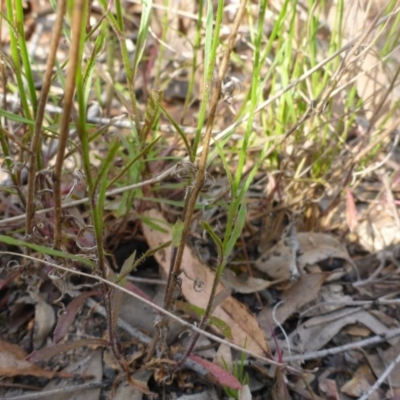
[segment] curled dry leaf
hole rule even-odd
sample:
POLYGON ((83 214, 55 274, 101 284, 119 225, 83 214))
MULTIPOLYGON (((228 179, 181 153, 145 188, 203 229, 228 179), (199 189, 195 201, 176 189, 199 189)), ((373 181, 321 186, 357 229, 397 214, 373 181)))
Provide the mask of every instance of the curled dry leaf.
MULTIPOLYGON (((336 258, 345 260, 347 264, 345 267, 346 271, 350 269, 350 265, 353 265, 353 262, 349 256, 345 246, 341 244, 339 240, 330 235, 322 233, 306 232, 308 233, 298 233, 296 236, 298 244, 298 250, 296 256, 296 264, 301 273, 305 273, 307 265, 312 265, 324 260, 332 258, 336 258)), ((256 268, 265 273, 273 279, 277 280, 284 279, 290 279, 292 275, 290 270, 293 259, 292 249, 288 238, 283 239, 270 249, 261 255, 255 264, 256 268)), ((334 278, 338 278, 337 274, 334 278)))
POLYGON ((68 378, 75 377, 71 373, 50 371, 46 370, 31 362, 26 360, 27 353, 17 345, 6 342, 0 339, 0 376, 5 377, 12 377, 22 375, 26 375, 50 379, 57 376, 68 378))
POLYGON ((47 338, 53 328, 56 321, 55 317, 55 313, 53 307, 48 304, 37 294, 33 292, 29 292, 31 297, 35 303, 35 322, 33 340, 33 349, 39 349, 47 338))
POLYGON ((239 400, 252 400, 252 396, 251 394, 250 387, 247 385, 243 385, 243 387, 239 390, 238 395, 239 400))
MULTIPOLYGON (((224 321, 231 329, 234 344, 243 347, 246 343, 246 349, 261 355, 265 355, 269 353, 269 347, 264 332, 260 327, 257 321, 244 305, 229 295, 220 305, 218 305, 215 309, 212 315, 224 321)), ((203 264, 193 255, 187 246, 184 251, 182 267, 186 273, 181 275, 182 281, 182 294, 188 302, 198 307, 205 309, 207 305, 215 275, 207 266, 203 264), (204 287, 201 291, 197 291, 192 282, 188 277, 192 279, 199 279, 204 283, 204 287)), ((164 230, 164 232, 158 231, 143 223, 143 232, 150 247, 154 248, 172 239, 171 229, 164 230)), ((156 258, 166 275, 169 273, 170 247, 157 253, 156 258)), ((161 213, 153 209, 146 212, 145 216, 159 221, 164 219, 161 213)), ((220 284, 216 293, 218 293, 224 290, 223 285, 220 284)))

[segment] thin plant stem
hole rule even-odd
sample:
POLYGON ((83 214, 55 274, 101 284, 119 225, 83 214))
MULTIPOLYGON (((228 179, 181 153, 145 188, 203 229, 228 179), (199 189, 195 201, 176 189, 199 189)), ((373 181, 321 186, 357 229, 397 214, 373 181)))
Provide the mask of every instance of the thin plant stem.
POLYGON ((72 37, 66 84, 64 100, 64 111, 61 118, 59 140, 55 164, 53 174, 53 188, 54 210, 54 231, 53 248, 60 249, 62 238, 62 207, 61 184, 61 177, 64 161, 65 152, 68 138, 70 117, 73 105, 73 99, 75 91, 76 73, 77 68, 80 58, 80 45, 82 32, 82 24, 84 5, 83 0, 76 0, 74 4, 72 23, 72 37))
MULTIPOLYGON (((214 88, 212 96, 211 105, 203 145, 203 151, 201 155, 193 190, 190 195, 184 221, 184 229, 178 249, 172 273, 178 274, 182 260, 184 247, 186 246, 186 241, 190 226, 195 205, 204 180, 208 155, 212 134, 212 130, 220 96, 221 88, 221 83, 227 71, 231 53, 234 46, 239 28, 246 9, 247 0, 241 0, 234 22, 231 34, 228 41, 227 47, 218 72, 218 81, 214 88)), ((210 316, 214 300, 219 283, 219 275, 216 274, 206 309, 200 324, 202 328, 205 326, 210 316)), ((196 333, 185 354, 180 361, 177 368, 183 363, 193 350, 200 335, 196 333)), ((166 300, 172 301, 172 298, 166 300)), ((171 304, 166 302, 166 305, 171 304)))
MULTIPOLYGON (((212 129, 215 117, 221 89, 221 83, 227 69, 230 54, 229 44, 218 74, 218 80, 213 88, 208 120, 205 134, 203 142, 203 152, 201 153, 198 167, 195 179, 193 183, 189 182, 187 194, 183 211, 183 229, 179 246, 171 252, 172 256, 171 265, 164 302, 164 307, 169 310, 173 300, 174 284, 170 278, 179 276, 179 271, 182 261, 183 254, 190 228, 192 217, 198 196, 203 185, 206 170, 206 166, 211 139, 212 129)), ((223 2, 220 1, 217 13, 217 20, 215 24, 216 28, 220 26, 222 17, 223 2)), ((214 61, 218 40, 218 36, 215 32, 214 53, 214 61)), ((209 71, 213 69, 213 58, 211 55, 210 60, 209 71)), ((207 103, 207 96, 206 94, 202 104, 207 103)), ((196 148, 196 144, 193 146, 196 148)))
POLYGON ((52 36, 46 67, 41 94, 39 99, 33 134, 30 150, 29 160, 28 183, 28 192, 26 214, 26 224, 25 229, 27 235, 31 235, 34 223, 35 203, 34 198, 36 194, 36 177, 37 167, 36 158, 39 152, 41 152, 41 132, 47 100, 51 85, 53 69, 56 57, 60 37, 63 25, 63 20, 66 8, 66 0, 61 0, 58 4, 57 13, 52 36))

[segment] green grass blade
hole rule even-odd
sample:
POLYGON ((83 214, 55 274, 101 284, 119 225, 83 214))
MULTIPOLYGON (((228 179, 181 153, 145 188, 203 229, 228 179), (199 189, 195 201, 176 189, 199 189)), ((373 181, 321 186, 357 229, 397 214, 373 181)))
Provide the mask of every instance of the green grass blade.
POLYGON ((241 205, 237 214, 236 221, 231 235, 225 247, 225 256, 230 255, 237 241, 241 234, 246 221, 247 211, 247 206, 245 201, 243 201, 241 205))
POLYGON ((66 252, 55 250, 48 247, 27 242, 17 239, 8 236, 0 235, 0 242, 10 245, 20 247, 26 247, 31 249, 39 253, 45 254, 54 258, 67 259, 74 261, 79 262, 93 268, 95 267, 95 263, 84 257, 78 255, 66 253, 66 252))
POLYGON ((174 127, 179 135, 182 139, 191 162, 194 162, 195 157, 194 154, 191 149, 190 144, 185 133, 184 133, 179 125, 172 117, 169 113, 161 103, 157 101, 158 106, 169 121, 174 127))
POLYGON ((206 221, 201 221, 201 224, 204 230, 209 234, 217 248, 218 260, 218 264, 221 264, 224 258, 224 251, 223 244, 221 240, 211 227, 206 221))
POLYGON ((0 109, 0 116, 1 116, 11 121, 17 122, 23 124, 25 124, 29 126, 34 126, 35 122, 33 120, 26 118, 20 116, 7 111, 1 108, 0 109))

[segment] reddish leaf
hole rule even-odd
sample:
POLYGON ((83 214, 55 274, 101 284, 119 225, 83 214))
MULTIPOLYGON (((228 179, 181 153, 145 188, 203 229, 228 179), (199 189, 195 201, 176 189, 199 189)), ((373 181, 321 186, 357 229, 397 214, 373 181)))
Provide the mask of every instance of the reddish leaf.
POLYGON ((195 355, 190 355, 189 358, 202 366, 212 374, 222 386, 225 386, 234 389, 239 389, 243 388, 241 384, 235 376, 213 363, 195 355))
POLYGON ((79 347, 88 346, 101 346, 105 347, 109 346, 109 342, 105 340, 98 338, 91 338, 89 339, 84 339, 69 343, 65 343, 50 347, 39 350, 34 351, 26 357, 26 360, 34 362, 41 361, 52 357, 56 355, 79 347))
POLYGON ((153 302, 153 299, 150 297, 143 291, 135 285, 128 281, 125 286, 125 290, 126 289, 147 300, 153 302))
POLYGON ((69 328, 73 322, 75 318, 77 313, 88 297, 102 294, 98 291, 91 291, 89 292, 85 292, 81 294, 71 301, 66 308, 64 313, 60 317, 57 323, 54 333, 54 341, 57 345, 60 341, 66 334, 69 328))

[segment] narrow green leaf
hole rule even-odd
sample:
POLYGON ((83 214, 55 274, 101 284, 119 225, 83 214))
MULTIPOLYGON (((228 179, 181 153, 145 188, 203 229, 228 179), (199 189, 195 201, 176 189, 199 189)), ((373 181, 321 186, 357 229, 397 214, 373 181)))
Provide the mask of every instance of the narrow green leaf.
POLYGON ((69 259, 89 266, 93 268, 97 265, 86 258, 76 255, 67 253, 43 246, 31 243, 26 242, 21 240, 6 236, 0 235, 0 242, 19 247, 27 247, 38 252, 54 257, 64 258, 65 259, 69 259))
POLYGON ((89 95, 92 88, 92 80, 94 73, 96 64, 96 60, 97 60, 103 48, 107 33, 108 33, 107 28, 107 24, 102 24, 100 33, 96 39, 94 47, 91 55, 87 62, 87 64, 84 75, 83 79, 84 97, 84 103, 88 105, 89 95))
POLYGON ((133 165, 139 160, 143 158, 154 146, 161 138, 161 136, 159 136, 156 138, 150 143, 130 161, 110 183, 109 183, 107 188, 110 188, 114 183, 118 181, 120 177, 124 175, 131 167, 133 165))
POLYGON ((142 58, 145 47, 146 40, 149 32, 150 19, 152 8, 153 0, 142 0, 142 7, 141 18, 139 28, 137 41, 136 45, 136 49, 134 65, 134 70, 136 70, 142 58))
POLYGON ((159 114, 159 110, 163 97, 163 91, 159 90, 153 90, 147 102, 145 113, 145 122, 142 131, 142 138, 145 140, 148 134, 152 128, 159 114))
POLYGON ((213 31, 213 4, 212 0, 208 0, 207 3, 206 29, 206 33, 204 47, 204 85, 205 85, 204 89, 204 93, 206 93, 206 87, 209 82, 208 82, 207 78, 209 75, 210 62, 212 49, 213 31))
POLYGON ((119 141, 115 141, 111 146, 104 161, 101 163, 100 168, 97 174, 97 177, 94 184, 94 190, 96 190, 100 184, 100 182, 104 180, 106 178, 108 171, 111 167, 117 151, 119 149, 120 145, 119 141))
POLYGON ((219 142, 215 140, 215 145, 222 162, 226 175, 227 176, 230 188, 230 192, 233 196, 235 195, 233 191, 234 189, 234 183, 232 175, 230 171, 229 165, 226 158, 223 148, 219 142))
MULTIPOLYGON (((188 314, 192 317, 200 319, 205 316, 205 309, 182 301, 175 301, 175 308, 188 314)), ((212 325, 218 328, 225 337, 232 340, 232 333, 230 328, 226 322, 219 318, 214 316, 210 316, 208 320, 207 324, 212 325)))
POLYGON ((202 221, 201 224, 202 226, 207 232, 211 237, 217 248, 218 258, 218 264, 221 264, 224 257, 224 255, 223 244, 221 240, 216 234, 209 224, 205 221, 202 221))
POLYGON ((138 218, 144 223, 150 227, 155 230, 163 233, 167 233, 169 228, 169 225, 164 222, 166 221, 158 220, 157 220, 153 218, 148 218, 141 215, 138 215, 138 218), (166 225, 166 228, 164 228, 160 225, 166 225), (157 223, 158 221, 158 225, 157 223))
POLYGON ((227 338, 231 340, 233 338, 231 329, 227 323, 221 319, 214 316, 211 316, 208 321, 208 325, 212 325, 216 327, 220 330, 221 334, 225 336, 227 338))
POLYGON ((18 32, 15 28, 14 24, 11 21, 4 13, 0 11, 0 16, 7 24, 11 34, 15 37, 18 38, 19 33, 18 32))
POLYGON ((119 273, 116 281, 122 285, 123 287, 127 279, 124 279, 133 269, 136 257, 136 249, 124 262, 121 269, 120 273, 119 273))
POLYGON ((15 1, 13 10, 15 14, 15 23, 19 33, 18 37, 17 37, 20 56, 23 66, 23 71, 26 78, 26 82, 31 104, 33 109, 33 113, 35 117, 37 106, 37 98, 35 86, 35 79, 34 79, 31 65, 31 61, 28 53, 27 44, 25 38, 26 35, 24 30, 25 26, 24 19, 23 1, 15 1))
POLYGON ((97 222, 100 226, 94 226, 101 232, 103 221, 102 216, 104 211, 104 207, 108 182, 107 178, 107 174, 110 168, 112 167, 115 156, 120 146, 119 141, 116 141, 111 147, 108 153, 106 158, 102 164, 99 170, 98 175, 95 182, 94 189, 95 191, 98 185, 99 187, 97 203, 94 210, 97 216, 97 222))
POLYGON ((242 232, 243 228, 245 224, 247 212, 247 206, 245 202, 246 201, 243 201, 238 212, 236 222, 229 240, 225 249, 225 257, 229 256, 231 253, 235 245, 237 240, 240 236, 242 232))
POLYGON ((34 121, 6 111, 5 110, 0 108, 0 116, 5 117, 5 118, 10 120, 16 122, 29 125, 34 126, 35 122, 34 121))
POLYGON ((179 218, 176 223, 173 225, 172 230, 172 242, 173 246, 178 247, 181 241, 181 239, 184 227, 184 223, 179 218))
POLYGON ((181 128, 172 117, 165 108, 160 102, 157 102, 158 107, 159 107, 172 125, 173 125, 177 132, 181 137, 184 143, 186 150, 191 161, 194 162, 195 157, 192 150, 191 149, 190 144, 185 133, 183 132, 181 128))
POLYGON ((160 250, 171 246, 171 241, 167 241, 169 242, 162 243, 161 245, 154 248, 148 249, 144 254, 134 261, 134 263, 128 268, 124 271, 124 266, 122 269, 120 273, 114 283, 118 283, 123 280, 126 276, 128 274, 132 271, 136 269, 144 260, 151 256, 153 256, 160 250))

